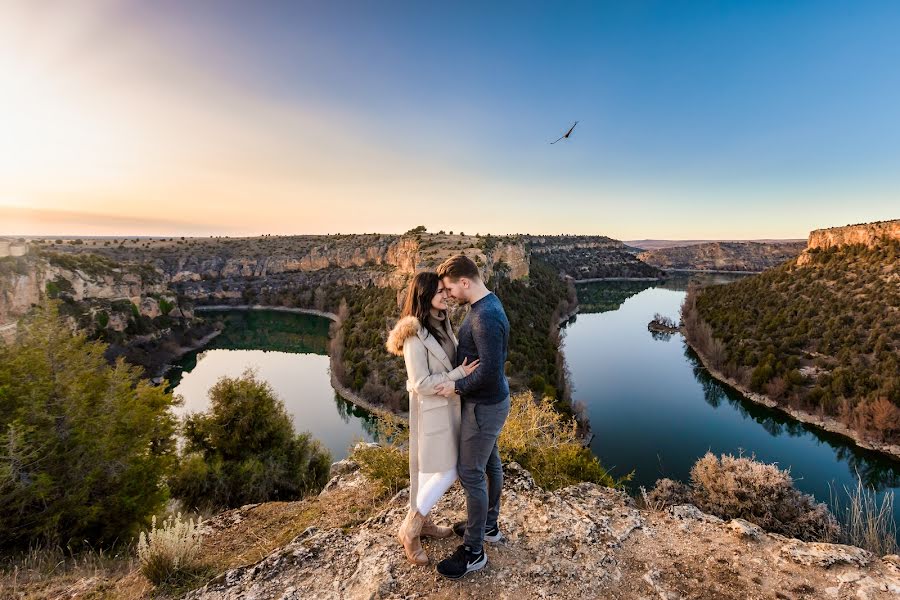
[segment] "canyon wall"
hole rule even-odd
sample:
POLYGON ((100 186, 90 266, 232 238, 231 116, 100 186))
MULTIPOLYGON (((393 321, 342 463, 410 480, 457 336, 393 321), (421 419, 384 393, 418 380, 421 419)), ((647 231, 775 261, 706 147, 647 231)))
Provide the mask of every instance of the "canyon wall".
POLYGON ((647 251, 638 254, 638 258, 647 263, 666 270, 716 271, 737 271, 760 272, 797 257, 806 247, 805 242, 709 242, 698 244, 671 247, 647 251))
POLYGON ((858 244, 871 248, 884 239, 900 240, 900 219, 894 220, 852 225, 815 230, 810 233, 806 249, 797 260, 797 265, 801 266, 811 263, 810 253, 837 247, 858 244))

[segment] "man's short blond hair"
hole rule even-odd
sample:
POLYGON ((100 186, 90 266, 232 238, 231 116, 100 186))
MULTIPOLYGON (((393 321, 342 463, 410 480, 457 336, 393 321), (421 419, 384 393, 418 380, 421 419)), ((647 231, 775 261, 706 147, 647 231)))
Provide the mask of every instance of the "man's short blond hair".
POLYGON ((467 256, 460 254, 451 257, 444 261, 437 269, 437 273, 440 278, 449 278, 453 283, 463 277, 473 280, 481 280, 481 274, 475 262, 467 256))

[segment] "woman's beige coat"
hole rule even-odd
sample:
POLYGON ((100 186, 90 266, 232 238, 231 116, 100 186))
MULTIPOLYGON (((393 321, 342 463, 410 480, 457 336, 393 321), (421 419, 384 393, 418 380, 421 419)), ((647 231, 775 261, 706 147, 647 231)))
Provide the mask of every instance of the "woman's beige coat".
MULTIPOLYGON (((438 340, 412 315, 401 319, 390 333, 386 346, 390 353, 404 356, 408 378, 407 387, 410 397, 409 421, 410 425, 410 497, 413 504, 418 492, 418 473, 444 472, 456 467, 460 428, 461 413, 460 398, 456 394, 448 398, 435 394, 434 389, 438 384, 458 380, 466 375, 462 367, 454 368, 438 340)), ((458 343, 447 318, 444 325, 455 346, 458 343)))

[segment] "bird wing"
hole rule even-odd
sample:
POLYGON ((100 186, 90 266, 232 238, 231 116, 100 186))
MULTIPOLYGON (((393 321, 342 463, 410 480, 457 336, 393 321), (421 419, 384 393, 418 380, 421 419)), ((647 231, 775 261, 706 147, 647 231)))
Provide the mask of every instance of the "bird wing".
POLYGON ((551 145, 556 143, 566 137, 564 134, 563 136, 562 136, 556 140, 552 142, 550 142, 551 145))
POLYGON ((571 134, 575 127, 578 123, 578 121, 576 121, 568 131, 565 135, 564 137, 568 137, 571 134))

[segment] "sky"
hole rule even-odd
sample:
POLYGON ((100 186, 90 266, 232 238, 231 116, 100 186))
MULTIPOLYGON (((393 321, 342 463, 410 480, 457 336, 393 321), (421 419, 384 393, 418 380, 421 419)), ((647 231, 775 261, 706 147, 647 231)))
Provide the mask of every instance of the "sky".
POLYGON ((204 0, 0 0, 0 235, 231 235, 402 232, 416 226, 473 233, 601 234, 620 239, 724 239, 805 238, 811 229, 900 218, 900 3, 856 1, 648 2, 335 2, 204 0), (572 138, 550 145, 575 122, 572 138))

